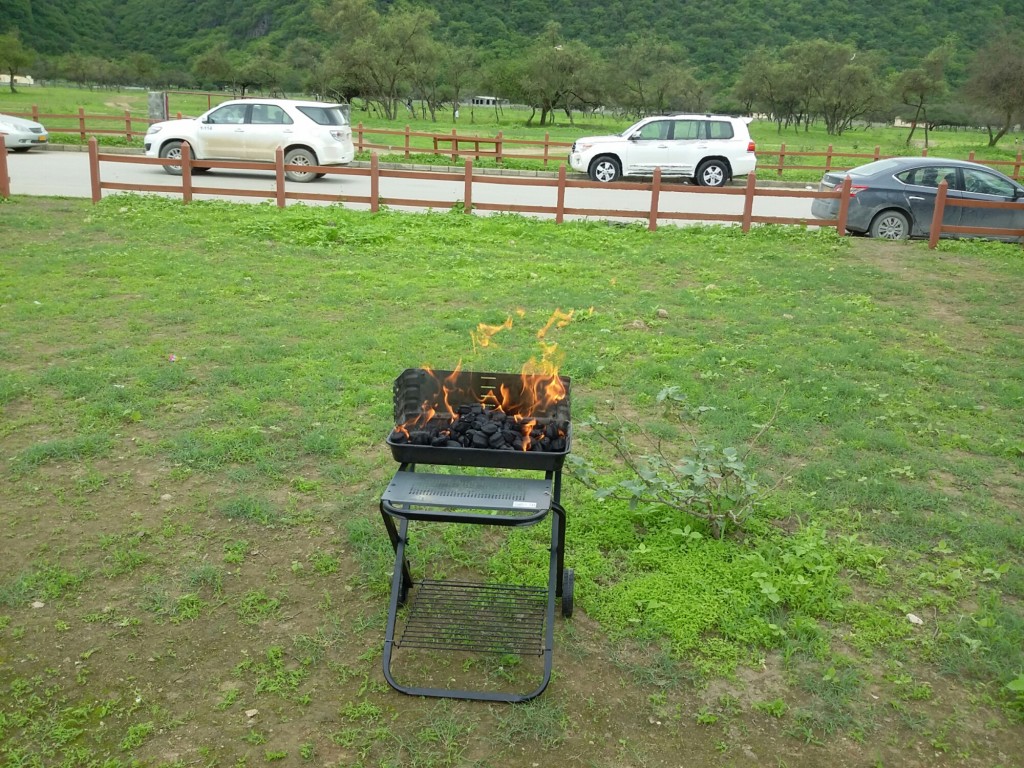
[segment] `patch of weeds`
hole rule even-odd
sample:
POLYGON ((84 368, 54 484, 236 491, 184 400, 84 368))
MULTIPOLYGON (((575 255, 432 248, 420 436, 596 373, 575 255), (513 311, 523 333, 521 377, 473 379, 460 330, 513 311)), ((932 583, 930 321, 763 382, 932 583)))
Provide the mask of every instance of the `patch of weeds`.
POLYGON ((11 465, 15 475, 25 474, 31 469, 50 462, 75 460, 100 457, 108 454, 112 446, 113 442, 109 436, 100 434, 89 434, 66 439, 40 443, 29 447, 16 456, 11 465))
POLYGON ((718 722, 720 718, 718 714, 711 712, 708 708, 703 707, 695 714, 695 719, 698 724, 705 725, 712 725, 718 722))
POLYGON ((264 759, 269 762, 286 759, 288 755, 287 751, 281 750, 264 750, 264 759))
POLYGON ((263 590, 255 590, 247 593, 240 598, 236 610, 239 620, 246 624, 255 625, 265 620, 279 617, 281 609, 281 597, 271 597, 263 590))
POLYGON ((73 573, 61 565, 44 560, 37 560, 32 567, 5 584, 0 584, 0 606, 12 607, 22 606, 31 600, 55 600, 65 598, 77 592, 87 577, 84 572, 73 573))
POLYGON ((345 525, 352 551, 360 568, 363 583, 373 594, 385 594, 389 591, 390 579, 389 575, 394 562, 394 553, 386 535, 382 537, 379 524, 364 517, 347 520, 345 525))
POLYGON ((246 659, 235 667, 234 672, 238 677, 247 674, 255 678, 254 694, 271 693, 289 700, 297 700, 297 693, 300 685, 309 675, 308 670, 298 665, 291 665, 286 662, 283 648, 275 645, 267 649, 263 660, 246 659))
POLYGON ((408 761, 408 765, 426 768, 428 766, 462 766, 462 758, 466 748, 465 738, 473 731, 464 713, 447 701, 442 701, 433 707, 417 724, 411 739, 395 738, 399 745, 400 755, 408 761))
POLYGON ((189 570, 185 576, 185 581, 187 585, 193 589, 208 589, 215 594, 220 594, 223 587, 223 569, 212 564, 204 564, 189 570))
POLYGON ((266 499, 243 495, 225 501, 218 506, 218 510, 228 519, 255 522, 265 525, 269 525, 280 520, 280 516, 266 499))
POLYGON ((781 718, 785 715, 789 708, 783 699, 777 698, 772 700, 755 702, 753 706, 755 710, 775 718, 781 718))
POLYGON ((338 571, 340 567, 340 561, 337 556, 324 552, 315 552, 310 555, 309 559, 314 571, 318 574, 323 575, 327 575, 332 574, 338 571))
POLYGON ((137 534, 129 534, 126 535, 101 536, 99 544, 102 549, 106 551, 105 561, 108 565, 106 573, 110 578, 130 574, 150 561, 151 555, 139 549, 142 536, 137 534))
POLYGON ((236 540, 223 544, 223 559, 225 563, 232 564, 241 564, 244 560, 245 555, 250 544, 245 540, 236 540))
POLYGON ((199 598, 198 594, 191 593, 180 596, 176 599, 171 614, 170 620, 172 624, 178 624, 185 621, 194 621, 199 617, 208 604, 199 598))
POLYGON ((154 723, 150 722, 133 724, 128 727, 126 734, 118 746, 123 750, 128 751, 137 748, 152 734, 155 729, 154 723))
POLYGON ((568 718, 562 706, 550 699, 540 698, 521 704, 514 704, 496 711, 496 718, 500 725, 501 737, 509 747, 522 747, 528 743, 535 744, 546 750, 555 748, 563 742, 568 724, 568 718))

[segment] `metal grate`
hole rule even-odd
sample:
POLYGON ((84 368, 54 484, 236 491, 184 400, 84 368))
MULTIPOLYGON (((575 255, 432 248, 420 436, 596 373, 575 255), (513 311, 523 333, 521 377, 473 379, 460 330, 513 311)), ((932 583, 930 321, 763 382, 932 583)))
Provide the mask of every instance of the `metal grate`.
POLYGON ((548 591, 543 588, 448 581, 423 580, 417 583, 406 618, 405 628, 396 646, 402 647, 540 656, 543 652, 543 634, 548 591))

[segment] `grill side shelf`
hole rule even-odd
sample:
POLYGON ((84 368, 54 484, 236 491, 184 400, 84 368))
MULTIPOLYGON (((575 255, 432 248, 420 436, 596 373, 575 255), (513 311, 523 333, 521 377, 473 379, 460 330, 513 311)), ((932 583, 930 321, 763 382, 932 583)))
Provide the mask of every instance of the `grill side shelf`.
POLYGON ((412 508, 425 508, 492 510, 530 518, 545 514, 550 508, 552 501, 552 480, 463 475, 445 475, 429 473, 400 471, 396 473, 381 498, 389 507, 406 511, 412 508))

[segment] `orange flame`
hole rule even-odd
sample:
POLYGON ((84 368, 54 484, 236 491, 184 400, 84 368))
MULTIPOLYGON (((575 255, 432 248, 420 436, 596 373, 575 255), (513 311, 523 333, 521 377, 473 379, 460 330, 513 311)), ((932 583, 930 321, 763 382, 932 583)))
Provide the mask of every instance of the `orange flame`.
MULTIPOLYGON (((532 357, 521 367, 519 392, 505 383, 484 393, 472 393, 460 385, 461 361, 451 373, 443 378, 426 365, 422 369, 438 382, 439 390, 434 402, 424 401, 417 416, 394 429, 409 438, 409 430, 427 424, 434 418, 446 418, 452 425, 460 418, 454 405, 475 401, 488 409, 502 411, 519 423, 523 437, 523 451, 529 450, 532 443, 530 433, 537 425, 539 420, 547 416, 557 404, 567 397, 568 391, 558 372, 562 357, 557 344, 544 341, 552 328, 563 328, 572 321, 575 311, 564 312, 559 308, 554 311, 545 324, 536 334, 541 350, 540 358, 532 357)), ((514 323, 510 314, 501 325, 478 324, 476 330, 470 332, 474 348, 491 346, 495 335, 501 331, 511 329, 514 323)), ((526 311, 518 307, 515 313, 520 317, 525 316, 526 311)))
POLYGON ((474 352, 478 347, 486 347, 491 345, 491 341, 494 335, 503 330, 512 329, 513 323, 511 316, 508 316, 503 324, 499 325, 488 325, 483 323, 479 323, 475 332, 471 331, 470 335, 473 342, 474 352))

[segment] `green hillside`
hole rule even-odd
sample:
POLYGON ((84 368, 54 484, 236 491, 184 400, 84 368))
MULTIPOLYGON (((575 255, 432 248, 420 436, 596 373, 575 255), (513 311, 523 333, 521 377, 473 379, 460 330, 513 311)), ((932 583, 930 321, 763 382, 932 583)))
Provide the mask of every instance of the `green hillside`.
MULTIPOLYGON (((820 38, 853 43, 858 49, 882 51, 894 68, 907 68, 946 38, 956 38, 962 56, 977 49, 998 31, 1024 29, 1024 0, 910 0, 897 4, 851 4, 838 0, 739 0, 727 4, 716 0, 629 0, 565 0, 556 4, 537 0, 424 0, 440 13, 442 34, 452 42, 480 48, 514 45, 535 35, 552 19, 559 23, 566 38, 580 40, 602 50, 621 43, 626 31, 655 32, 683 45, 692 64, 727 75, 734 73, 745 56, 754 46, 781 47, 795 40, 820 38)), ((181 64, 218 41, 239 49, 263 40, 280 49, 299 37, 325 42, 314 21, 313 10, 325 0, 50 0, 44 3, 27 0, 0 0, 0 33, 17 27, 25 43, 46 56, 74 52, 118 58, 136 52, 150 53, 166 64, 181 64)))

